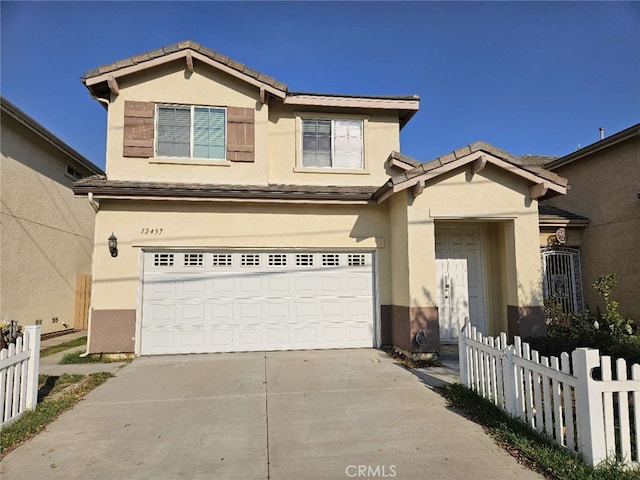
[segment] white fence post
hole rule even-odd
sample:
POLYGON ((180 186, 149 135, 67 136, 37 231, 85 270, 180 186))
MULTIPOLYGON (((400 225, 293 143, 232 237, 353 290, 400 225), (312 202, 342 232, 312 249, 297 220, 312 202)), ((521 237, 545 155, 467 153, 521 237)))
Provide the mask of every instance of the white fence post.
POLYGON ((593 369, 600 366, 599 350, 586 348, 578 348, 572 353, 573 367, 573 373, 577 380, 575 391, 577 436, 578 442, 578 451, 583 455, 585 460, 589 465, 594 466, 605 460, 607 455, 605 441, 602 393, 596 382, 591 376, 593 369))
POLYGON ((31 409, 35 408, 37 403, 38 387, 39 362, 40 356, 40 342, 41 326, 39 325, 25 326, 25 332, 28 339, 28 346, 30 353, 27 369, 28 373, 25 405, 26 409, 31 409))
POLYGON ((459 364, 460 380, 463 386, 469 387, 469 383, 467 365, 467 351, 466 340, 467 336, 470 326, 470 324, 467 319, 461 329, 458 340, 459 350, 459 364))
POLYGON ((518 399, 517 394, 518 390, 516 384, 515 364, 513 360, 514 350, 512 346, 506 346, 501 356, 503 364, 503 370, 504 380, 503 378, 505 401, 505 410, 513 417, 518 417, 518 399))

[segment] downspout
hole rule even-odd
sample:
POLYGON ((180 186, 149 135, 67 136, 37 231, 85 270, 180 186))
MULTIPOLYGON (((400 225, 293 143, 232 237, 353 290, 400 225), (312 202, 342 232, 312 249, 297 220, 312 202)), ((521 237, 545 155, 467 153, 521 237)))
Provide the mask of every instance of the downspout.
POLYGON ((93 194, 94 193, 90 192, 88 194, 88 201, 95 213, 98 213, 99 209, 99 205, 94 199, 93 194))

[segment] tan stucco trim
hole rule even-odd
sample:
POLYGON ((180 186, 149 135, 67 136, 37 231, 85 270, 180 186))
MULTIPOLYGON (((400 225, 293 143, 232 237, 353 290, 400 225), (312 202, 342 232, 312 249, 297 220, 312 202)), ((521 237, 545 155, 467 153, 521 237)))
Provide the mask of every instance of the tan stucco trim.
POLYGON ((196 59, 208 65, 254 86, 263 89, 278 98, 285 98, 286 92, 270 86, 221 63, 214 60, 193 50, 187 49, 176 52, 144 62, 94 77, 86 79, 85 83, 87 87, 112 80, 171 62, 180 59, 185 59, 185 65, 188 67, 186 63, 188 54, 192 57, 192 61, 196 59))
MULTIPOLYGON (((146 197, 134 196, 106 195, 94 194, 95 199, 127 200, 150 201, 170 201, 193 202, 221 202, 244 203, 279 203, 302 204, 328 204, 351 205, 364 205, 372 203, 370 200, 324 200, 302 199, 284 199, 236 198, 213 198, 191 197, 172 197, 144 196, 146 197)), ((74 195, 77 197, 84 197, 84 195, 74 195)))
POLYGON ((377 98, 357 97, 352 97, 333 95, 319 95, 305 94, 306 95, 285 96, 283 103, 290 105, 319 106, 350 108, 396 109, 413 110, 417 111, 419 108, 419 100, 377 98))

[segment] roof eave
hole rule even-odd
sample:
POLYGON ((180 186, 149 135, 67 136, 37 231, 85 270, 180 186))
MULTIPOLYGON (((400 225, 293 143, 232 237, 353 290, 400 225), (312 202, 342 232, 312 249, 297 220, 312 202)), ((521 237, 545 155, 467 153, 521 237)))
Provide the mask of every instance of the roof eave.
POLYGON ((640 136, 640 124, 637 124, 624 130, 578 150, 545 165, 545 169, 552 170, 559 168, 582 158, 627 140, 636 136, 640 136))
POLYGON ((45 128, 36 121, 3 97, 0 97, 1 107, 2 111, 47 142, 51 144, 67 156, 74 160, 80 165, 94 174, 105 174, 102 170, 85 157, 70 146, 45 128))

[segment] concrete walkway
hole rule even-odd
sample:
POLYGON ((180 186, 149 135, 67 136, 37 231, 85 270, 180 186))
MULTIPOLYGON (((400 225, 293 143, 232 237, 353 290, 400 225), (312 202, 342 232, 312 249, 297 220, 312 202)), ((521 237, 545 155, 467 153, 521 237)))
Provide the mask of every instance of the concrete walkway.
POLYGON ((445 400, 416 376, 376 349, 194 355, 139 358, 117 372, 116 377, 89 394, 86 399, 50 425, 48 429, 3 459, 3 480, 40 479, 272 479, 276 480, 372 478, 421 479, 525 479, 543 478, 522 466, 493 442, 480 427, 447 408, 445 400), (366 470, 368 476, 355 475, 366 470))
MULTIPOLYGON (((55 354, 40 358, 39 374, 58 376, 66 373, 71 374, 86 374, 101 372, 109 372, 114 374, 128 363, 126 362, 100 363, 72 364, 62 365, 58 364, 66 353, 78 351, 86 351, 86 347, 78 346, 59 352, 55 354)), ((59 345, 88 335, 86 331, 77 331, 71 333, 47 339, 41 341, 41 351, 46 348, 59 345)))

